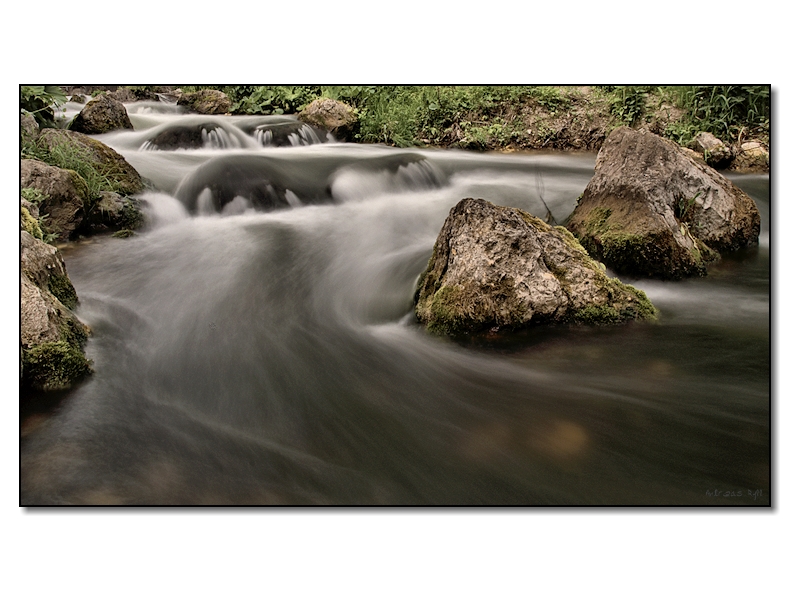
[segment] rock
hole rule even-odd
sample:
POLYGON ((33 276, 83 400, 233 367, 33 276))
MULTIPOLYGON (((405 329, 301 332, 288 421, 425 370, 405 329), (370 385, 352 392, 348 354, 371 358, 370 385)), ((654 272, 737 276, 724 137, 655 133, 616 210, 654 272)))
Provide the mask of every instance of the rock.
POLYGON ((188 149, 198 149, 203 147, 206 143, 206 139, 210 133, 221 127, 214 123, 206 122, 187 125, 173 125, 162 131, 147 141, 146 149, 165 150, 188 149))
POLYGON ((49 196, 39 203, 38 208, 41 215, 47 216, 43 224, 46 231, 51 234, 56 234, 59 239, 66 240, 72 236, 83 221, 88 194, 88 189, 84 180, 74 170, 67 170, 46 164, 40 161, 31 159, 22 159, 20 167, 20 184, 22 188, 36 188, 49 196))
POLYGON ((739 170, 748 171, 768 171, 769 165, 769 153, 765 147, 760 143, 756 141, 748 141, 743 143, 736 152, 734 167, 739 170))
POLYGON ((45 129, 40 133, 37 144, 41 147, 50 151, 54 149, 64 151, 71 160, 78 164, 89 164, 107 183, 106 189, 124 196, 141 192, 144 187, 143 180, 138 173, 123 157, 110 147, 99 141, 80 133, 68 130, 54 129, 45 129))
POLYGON ((22 144, 34 142, 40 131, 39 125, 34 116, 28 113, 21 113, 20 128, 22 144))
POLYGON ((46 244, 25 232, 21 233, 21 251, 20 255, 21 267, 21 272, 25 275, 39 288, 48 291, 69 309, 75 309, 78 302, 76 293, 66 272, 65 264, 60 253, 56 247, 46 244))
POLYGON ((643 292, 608 277, 600 264, 591 259, 573 236, 562 227, 552 227, 528 213, 514 208, 497 206, 480 199, 464 199, 451 210, 438 237, 427 269, 420 277, 415 298, 415 315, 431 332, 453 334, 519 328, 541 323, 611 323, 640 318, 656 318, 657 312, 643 292))
POLYGON ((756 205, 741 189, 707 165, 685 155, 677 145, 645 130, 636 131, 622 126, 611 133, 598 155, 594 174, 566 225, 592 256, 618 272, 629 275, 674 279, 705 274, 707 264, 718 257, 717 252, 733 251, 756 244, 759 236, 760 218, 756 205))
POLYGON ((209 89, 205 89, 192 93, 185 93, 180 95, 177 101, 177 104, 197 113, 204 114, 225 114, 229 112, 231 106, 231 102, 227 95, 219 90, 209 89))
POLYGON ((692 142, 691 146, 693 150, 703 155, 704 160, 712 167, 716 169, 722 169, 727 168, 732 161, 734 157, 732 150, 723 142, 710 133, 702 132, 697 135, 692 142))
POLYGON ((91 232, 115 231, 119 230, 128 231, 139 229, 143 224, 143 214, 138 200, 132 197, 124 197, 115 192, 101 191, 99 200, 95 203, 88 216, 87 225, 91 232))
POLYGON ((133 129, 133 126, 122 103, 106 93, 100 95, 88 102, 72 121, 70 128, 73 131, 88 134, 101 134, 120 129, 133 129))
POLYGON ((358 130, 358 117, 351 107, 341 102, 326 98, 319 98, 307 105, 297 116, 300 120, 312 126, 325 130, 341 141, 351 141, 358 130))
POLYGON ((56 250, 22 230, 21 234, 20 275, 21 286, 20 309, 20 344, 22 352, 22 392, 67 390, 93 371, 89 363, 82 351, 90 330, 77 319, 71 310, 77 305, 76 293, 67 275, 61 254, 56 250))
POLYGON ((20 229, 25 231, 37 239, 43 239, 43 234, 38 220, 39 216, 38 207, 34 204, 24 199, 21 199, 20 214, 20 229))
POLYGON ((108 96, 122 103, 142 101, 144 100, 151 101, 158 101, 159 99, 157 94, 151 89, 144 87, 121 87, 116 90, 108 93, 108 96))

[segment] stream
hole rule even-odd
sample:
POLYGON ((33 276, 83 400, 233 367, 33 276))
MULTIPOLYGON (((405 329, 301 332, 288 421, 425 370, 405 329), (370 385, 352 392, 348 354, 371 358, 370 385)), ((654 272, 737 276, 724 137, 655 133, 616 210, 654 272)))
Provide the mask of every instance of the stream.
POLYGON ((540 327, 516 333, 452 339, 427 334, 413 319, 413 292, 447 214, 460 199, 473 196, 564 222, 593 174, 594 154, 490 154, 340 143, 288 116, 190 116, 171 103, 127 103, 134 129, 94 136, 120 153, 154 186, 141 196, 149 224, 132 238, 93 237, 63 248, 64 261, 81 301, 76 313, 94 332, 85 349, 96 373, 51 411, 30 414, 21 426, 21 504, 244 505, 638 505, 768 505, 770 501, 770 204, 768 175, 727 175, 756 201, 763 221, 759 246, 711 265, 707 277, 676 282, 619 278, 644 290, 660 312, 659 322, 599 327, 567 326, 540 327))

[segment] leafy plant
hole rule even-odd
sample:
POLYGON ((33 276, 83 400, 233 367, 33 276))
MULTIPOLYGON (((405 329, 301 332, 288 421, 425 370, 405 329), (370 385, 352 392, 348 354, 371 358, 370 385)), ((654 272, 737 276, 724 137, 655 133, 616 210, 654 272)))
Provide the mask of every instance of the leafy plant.
POLYGON ((647 96, 650 92, 646 87, 640 86, 615 86, 611 92, 612 96, 610 109, 611 113, 625 124, 631 126, 642 117, 647 96))
POLYGON ((700 189, 692 198, 678 197, 675 202, 675 215, 679 222, 684 223, 691 221, 695 204, 697 199, 703 193, 700 189))
POLYGON ((242 114, 278 114, 295 113, 299 109, 318 97, 318 93, 314 87, 300 86, 237 86, 222 88, 232 102, 230 112, 242 114))
POLYGON ((37 188, 28 187, 26 188, 22 188, 20 192, 21 198, 35 204, 39 204, 50 196, 37 188))
POLYGON ((22 112, 26 112, 32 114, 36 119, 40 126, 47 127, 54 127, 54 109, 67 102, 67 98, 64 92, 57 86, 20 86, 20 107, 22 112))

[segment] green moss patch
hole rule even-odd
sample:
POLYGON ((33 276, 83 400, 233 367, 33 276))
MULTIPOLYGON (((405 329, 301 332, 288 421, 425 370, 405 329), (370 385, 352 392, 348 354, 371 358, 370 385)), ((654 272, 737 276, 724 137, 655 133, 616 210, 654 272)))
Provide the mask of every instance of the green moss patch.
POLYGON ((50 274, 48 280, 47 287, 54 296, 69 309, 75 309, 78 302, 78 298, 75 290, 71 282, 67 276, 58 274, 50 274))
POLYGON ((40 344, 29 349, 23 349, 23 373, 22 377, 23 385, 35 389, 45 391, 55 391, 69 389, 93 372, 90 363, 79 348, 63 341, 40 344))

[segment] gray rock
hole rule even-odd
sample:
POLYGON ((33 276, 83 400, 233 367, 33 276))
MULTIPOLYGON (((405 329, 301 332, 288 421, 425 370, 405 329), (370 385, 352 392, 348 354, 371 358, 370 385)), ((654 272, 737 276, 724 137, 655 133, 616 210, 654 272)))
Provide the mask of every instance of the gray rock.
POLYGON ((705 274, 707 264, 718 257, 717 252, 732 251, 755 245, 759 239, 760 217, 756 205, 744 192, 709 166, 687 155, 675 144, 644 130, 636 131, 622 126, 611 133, 599 152, 593 176, 566 225, 592 256, 622 274, 672 279, 705 274))
POLYGON ((20 130, 22 142, 27 143, 34 142, 40 131, 39 125, 34 116, 28 113, 22 113, 20 121, 20 130))
POLYGON ((73 131, 88 134, 101 134, 120 129, 133 129, 133 126, 122 103, 106 93, 100 95, 88 102, 72 121, 70 128, 73 131))
POLYGON ((20 345, 22 353, 22 389, 24 396, 36 391, 68 390, 93 370, 81 349, 89 336, 89 330, 71 311, 77 304, 76 293, 69 279, 61 256, 57 249, 34 238, 22 230, 20 241, 20 345))
POLYGON ((91 232, 95 232, 139 229, 143 224, 143 214, 138 200, 132 197, 124 197, 115 192, 101 191, 99 200, 94 205, 89 215, 87 224, 91 232))
POLYGON ((88 195, 88 189, 86 183, 75 171, 62 169, 33 159, 22 159, 20 166, 20 182, 21 188, 36 188, 49 196, 38 204, 39 214, 47 216, 43 224, 44 229, 51 234, 56 234, 60 240, 66 240, 73 236, 76 230, 82 222, 85 213, 84 208, 88 195))
POLYGON ((341 102, 326 98, 318 98, 308 105, 297 115, 300 120, 310 125, 326 131, 342 141, 352 141, 359 125, 357 115, 351 107, 341 102))
POLYGON ((703 132, 697 135, 692 142, 691 146, 693 150, 703 155, 705 162, 716 169, 722 169, 727 168, 734 158, 733 150, 711 133, 703 132))
POLYGON ((573 236, 561 226, 553 228, 538 218, 518 209, 497 206, 481 199, 464 199, 451 210, 438 237, 428 267, 420 278, 415 299, 415 315, 431 332, 452 334, 471 333, 488 330, 515 329, 542 323, 611 323, 640 318, 654 318, 657 312, 643 292, 608 277, 600 264, 591 259, 573 236))

